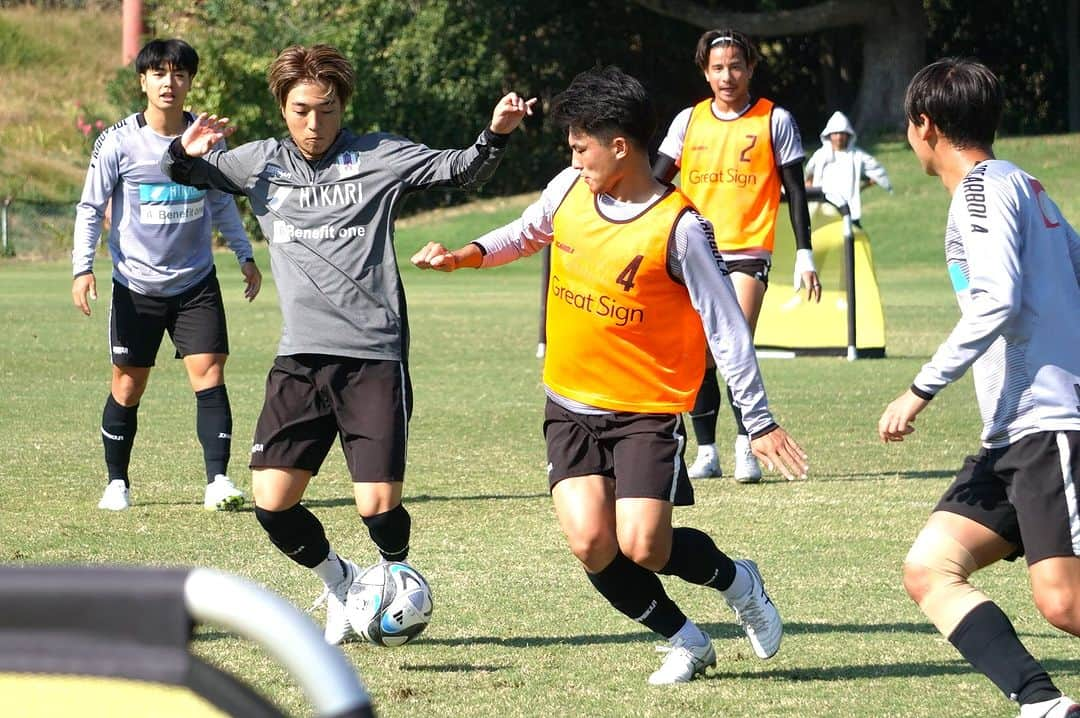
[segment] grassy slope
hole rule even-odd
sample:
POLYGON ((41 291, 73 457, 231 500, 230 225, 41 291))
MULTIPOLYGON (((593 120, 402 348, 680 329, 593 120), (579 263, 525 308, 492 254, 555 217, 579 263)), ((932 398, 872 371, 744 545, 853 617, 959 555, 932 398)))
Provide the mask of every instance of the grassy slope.
POLYGON ((77 102, 82 103, 88 120, 101 118, 111 125, 117 118, 105 100, 105 85, 114 75, 120 63, 120 17, 116 12, 44 11, 26 6, 0 11, 0 32, 9 48, 0 54, 0 89, 6 98, 19 98, 0 105, 0 195, 12 193, 20 197, 66 201, 79 194, 85 172, 89 146, 76 128, 77 102))

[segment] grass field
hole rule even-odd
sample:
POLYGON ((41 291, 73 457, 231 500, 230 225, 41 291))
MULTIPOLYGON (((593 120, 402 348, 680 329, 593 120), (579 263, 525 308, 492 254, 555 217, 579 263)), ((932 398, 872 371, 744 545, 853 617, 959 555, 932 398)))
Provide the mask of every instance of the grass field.
MULTIPOLYGON (((742 486, 723 480, 697 484, 697 505, 677 512, 676 523, 707 529, 725 551, 757 559, 787 625, 783 648, 775 660, 758 662, 714 592, 666 580, 672 596, 716 641, 719 669, 681 689, 651 690, 644 680, 657 664, 653 636, 615 612, 590 588, 557 529, 546 489, 540 421, 543 397, 535 358, 538 269, 533 260, 490 272, 442 276, 404 268, 413 328, 413 375, 417 400, 411 434, 406 501, 414 520, 412 560, 434 586, 435 620, 419 642, 397 650, 350 643, 344 650, 370 688, 380 716, 868 716, 1005 718, 1017 712, 933 630, 900 588, 899 565, 915 532, 965 454, 975 450, 979 426, 969 379, 936 398, 910 441, 885 448, 876 440, 875 423, 884 405, 905 387, 957 316, 942 263, 941 235, 947 200, 937 180, 922 177, 903 144, 886 142, 870 148, 889 170, 898 192, 867 191, 863 200, 886 312, 888 359, 855 362, 824 358, 762 361, 774 412, 811 454, 811 480, 742 486)), ((164 348, 144 401, 132 469, 134 508, 118 515, 94 508, 104 482, 98 424, 109 371, 106 349, 107 259, 97 265, 103 295, 89 321, 71 307, 68 263, 0 260, 0 429, 0 561, 7 563, 128 563, 217 567, 259 582, 305 608, 319 592, 318 581, 272 549, 250 511, 234 515, 202 512, 202 463, 194 431, 194 403, 179 363, 164 348)), ((21 101, 0 108, 0 192, 50 199, 73 197, 82 183, 88 148, 75 129, 76 101, 91 119, 116 115, 102 100, 120 42, 115 13, 68 13, 9 7, 0 14, 0 88, 21 101)), ((267 279, 262 297, 244 304, 239 274, 228 254, 218 259, 226 290, 233 352, 227 371, 237 436, 231 475, 247 489, 246 451, 281 326, 265 245, 258 254, 267 279)), ((1032 606, 1023 565, 1006 564, 984 571, 975 581, 999 601, 1028 645, 1067 693, 1080 694, 1078 643, 1049 627, 1032 606)), ((1080 219, 1080 136, 1007 138, 998 151, 1038 175, 1075 225, 1080 219)), ((309 716, 310 708, 289 677, 254 646, 209 628, 194 641, 195 652, 243 677, 290 712, 309 716)), ((376 558, 352 504, 344 461, 335 451, 307 495, 338 551, 363 564, 376 558)), ((517 198, 410 219, 398 233, 401 259, 429 238, 457 245, 516 215, 526 200, 517 198)), ((733 431, 726 417, 720 427, 722 445, 730 445, 733 431)), ((810 151, 819 128, 802 128, 810 151)), ((776 277, 771 292, 785 291, 786 278, 776 277)))
MULTIPOLYGON (((658 663, 650 633, 611 610, 587 583, 557 529, 545 485, 539 362, 534 358, 538 271, 533 259, 498 270, 441 275, 404 268, 413 328, 413 372, 417 401, 411 432, 406 501, 415 521, 411 559, 434 585, 435 620, 419 642, 397 650, 352 643, 344 649, 370 688, 381 716, 674 716, 1012 716, 1016 711, 931 628, 900 588, 899 567, 907 546, 964 455, 976 449, 979 426, 969 379, 943 393, 919 420, 919 431, 902 445, 882 446, 874 433, 880 410, 904 388, 950 327, 957 314, 941 261, 941 234, 947 198, 936 180, 920 176, 913 157, 897 143, 874 148, 897 184, 897 194, 867 193, 864 223, 871 234, 886 312, 888 358, 851 363, 838 359, 765 360, 762 364, 774 411, 811 454, 811 480, 744 486, 725 480, 697 483, 697 505, 677 512, 676 523, 704 528, 732 555, 756 558, 787 625, 783 649, 771 662, 755 659, 717 594, 669 580, 670 594, 716 639, 719 669, 681 689, 651 690, 644 680, 658 663)), ((305 608, 318 594, 318 580, 273 550, 250 511, 221 515, 201 510, 201 457, 194 433, 194 403, 179 363, 164 348, 143 403, 132 468, 134 508, 116 515, 94 508, 104 482, 98 424, 107 386, 106 322, 108 262, 101 259, 97 268, 103 295, 87 320, 70 305, 70 268, 64 263, 0 262, 0 423, 6 440, 0 443, 0 561, 15 563, 107 562, 212 566, 258 581, 305 608)), ((233 259, 222 254, 218 266, 227 297, 233 354, 227 368, 237 436, 231 475, 247 488, 246 451, 281 325, 270 275, 260 298, 246 305, 233 259)), ((1075 641, 1050 628, 1033 609, 1023 565, 1005 564, 984 571, 977 581, 1013 617, 1023 638, 1067 692, 1080 693, 1080 664, 1075 641)), ((353 508, 345 465, 336 450, 306 497, 340 554, 364 564, 376 557, 353 508)), ((288 677, 249 643, 215 631, 202 631, 194 651, 237 673, 291 712, 311 713, 288 677)), ((1080 178, 1065 163, 1080 150, 1080 137, 1004 140, 999 151, 1039 175, 1074 223, 1080 218, 1080 178)), ((409 221, 398 233, 401 259, 429 238, 455 245, 516 216, 520 200, 409 221)), ((733 430, 721 421, 721 445, 730 445, 733 430)), ((265 246, 260 244, 259 263, 269 273, 265 246)))

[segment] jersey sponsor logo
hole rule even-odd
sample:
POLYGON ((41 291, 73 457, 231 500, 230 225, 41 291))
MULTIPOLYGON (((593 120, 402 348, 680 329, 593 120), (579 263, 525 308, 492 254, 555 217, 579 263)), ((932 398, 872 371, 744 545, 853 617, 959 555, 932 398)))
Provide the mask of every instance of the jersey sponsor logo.
POLYGON ((699 144, 688 147, 688 151, 694 152, 698 152, 707 151, 709 148, 709 146, 704 144, 699 144))
POLYGON ((632 308, 620 304, 616 298, 603 294, 596 296, 591 293, 587 294, 576 292, 566 286, 558 275, 552 275, 550 284, 552 297, 563 301, 579 310, 594 314, 600 317, 609 318, 617 327, 623 327, 629 324, 642 324, 645 320, 644 310, 640 308, 632 308))
POLYGON ((201 199, 197 203, 180 205, 176 204, 158 205, 145 204, 140 206, 140 222, 145 225, 165 225, 180 224, 194 221, 202 218, 204 213, 204 204, 201 199))
POLYGON ((1060 215, 1051 201, 1044 187, 1039 180, 1030 177, 1029 182, 1032 188, 1044 222, 1044 226, 1049 229, 1060 227, 1060 215))
POLYGON ((575 250, 570 246, 558 241, 555 241, 555 246, 562 251, 566 252, 568 254, 573 254, 575 250))
POLYGON ((357 225, 338 227, 331 224, 310 228, 302 228, 281 220, 275 220, 273 225, 272 244, 283 244, 297 241, 312 240, 326 240, 360 238, 366 237, 366 227, 357 225))
POLYGON ((990 230, 985 226, 988 215, 985 188, 985 174, 987 170, 987 165, 983 164, 976 167, 963 179, 960 190, 970 219, 971 232, 986 234, 990 230))
POLYGON ((139 198, 141 203, 191 203, 196 200, 202 199, 205 195, 205 191, 193 187, 172 183, 162 184, 139 184, 139 198))
POLYGON ((167 225, 187 223, 201 219, 204 214, 204 201, 205 191, 191 187, 174 183, 146 184, 139 184, 140 222, 145 225, 167 225))
POLYGON ((691 210, 691 213, 701 228, 705 236, 710 252, 714 259, 719 269, 726 275, 731 274, 716 243, 713 226, 714 225, 697 212, 691 210))
POLYGON ((695 185, 700 184, 733 184, 740 188, 755 187, 759 184, 757 175, 740 171, 735 168, 728 168, 722 171, 706 171, 690 170, 688 178, 690 183, 695 185))
POLYGON ((292 177, 292 173, 270 162, 264 169, 260 175, 268 179, 288 179, 292 177))
POLYGON ((299 205, 301 209, 324 207, 338 207, 362 203, 363 197, 361 181, 353 181, 333 184, 297 188, 299 193, 299 205))

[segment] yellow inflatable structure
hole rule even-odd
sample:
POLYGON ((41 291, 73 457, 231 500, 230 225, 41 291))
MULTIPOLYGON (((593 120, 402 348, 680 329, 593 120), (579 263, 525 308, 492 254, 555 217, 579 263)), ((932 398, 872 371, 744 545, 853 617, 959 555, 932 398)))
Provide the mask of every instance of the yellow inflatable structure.
MULTIPOLYGON (((854 288, 854 314, 849 316, 848 278, 845 268, 845 220, 841 217, 812 231, 814 259, 822 284, 822 298, 819 304, 806 302, 805 291, 793 293, 794 244, 788 221, 779 221, 769 289, 765 297, 755 334, 755 344, 761 356, 775 351, 780 356, 805 355, 842 355, 850 359, 885 357, 885 325, 881 298, 867 235, 860 228, 853 228, 854 288)), ((821 214, 816 214, 815 220, 822 219, 821 214)))

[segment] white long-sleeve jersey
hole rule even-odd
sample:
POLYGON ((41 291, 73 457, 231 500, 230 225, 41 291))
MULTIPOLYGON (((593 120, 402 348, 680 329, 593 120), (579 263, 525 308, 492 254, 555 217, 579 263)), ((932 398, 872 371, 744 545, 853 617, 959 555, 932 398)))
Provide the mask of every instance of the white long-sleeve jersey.
MULTIPOLYGON (((742 409, 745 426, 751 435, 767 430, 775 424, 770 412, 749 328, 740 308, 724 263, 716 249, 711 224, 694 211, 683 215, 675 229, 669 248, 668 268, 671 276, 685 284, 692 305, 701 317, 708 345, 716 360, 718 369, 730 388, 735 401, 742 409)), ((569 167, 554 178, 536 201, 525 210, 521 217, 475 240, 484 252, 482 267, 498 266, 535 253, 554 240, 554 214, 577 179, 579 172, 569 167)), ((604 216, 613 221, 626 221, 638 216, 652 204, 620 202, 606 195, 599 195, 597 206, 604 216)), ((549 388, 548 395, 564 407, 580 413, 610 413, 605 410, 587 406, 555 394, 549 388)))
POLYGON ((177 296, 207 277, 213 268, 211 228, 219 229, 240 263, 252 259, 252 249, 232 196, 216 190, 208 191, 173 183, 159 168, 159 161, 173 138, 157 134, 147 125, 142 113, 132 114, 109 128, 96 141, 76 215, 72 259, 74 275, 91 272, 107 206, 111 203, 111 224, 107 238, 115 280, 137 293, 152 296, 177 296))
POLYGON ((983 425, 982 442, 988 448, 1006 446, 1036 431, 1080 430, 1080 239, 1038 180, 1005 160, 985 160, 970 171, 953 193, 945 238, 945 258, 961 311, 961 319, 912 383, 915 388, 934 395, 972 366, 983 425))

